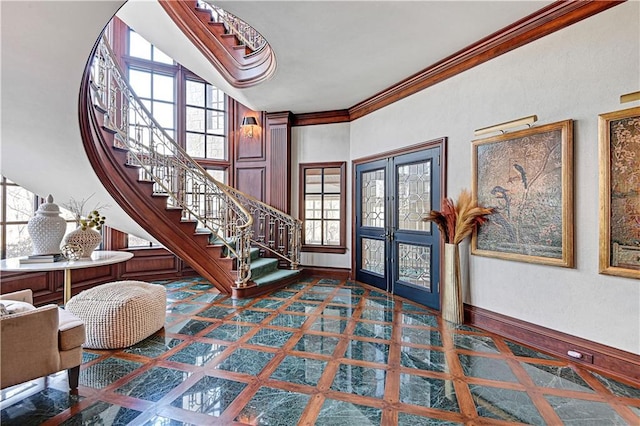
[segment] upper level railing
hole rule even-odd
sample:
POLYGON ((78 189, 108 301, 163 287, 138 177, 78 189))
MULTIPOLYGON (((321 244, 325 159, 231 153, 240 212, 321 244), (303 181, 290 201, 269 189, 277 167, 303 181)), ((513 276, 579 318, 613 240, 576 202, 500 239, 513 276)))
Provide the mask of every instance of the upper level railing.
POLYGON ((255 244, 289 262, 292 269, 296 269, 299 263, 301 242, 301 222, 233 188, 214 179, 171 138, 152 116, 128 84, 115 60, 107 41, 103 38, 96 50, 91 71, 92 102, 105 116, 105 129, 113 133, 116 148, 127 149, 127 164, 140 167, 140 178, 154 182, 154 193, 168 196, 167 205, 181 208, 183 220, 196 221, 200 227, 207 228, 237 259, 237 287, 245 286, 250 279, 250 248, 253 230, 257 228, 255 244))
POLYGON ((267 43, 263 36, 251 26, 234 15, 204 0, 197 0, 197 8, 210 10, 213 21, 223 23, 228 32, 233 34, 254 52, 261 50, 267 43))

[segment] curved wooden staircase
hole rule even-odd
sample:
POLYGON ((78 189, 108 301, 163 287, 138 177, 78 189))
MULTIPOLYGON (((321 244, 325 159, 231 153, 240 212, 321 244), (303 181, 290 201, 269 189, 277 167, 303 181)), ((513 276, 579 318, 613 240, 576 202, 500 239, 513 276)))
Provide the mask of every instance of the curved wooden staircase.
MULTIPOLYGON (((115 102, 112 95, 115 84, 109 80, 117 76, 97 77, 95 67, 88 63, 81 87, 79 114, 81 133, 87 155, 97 175, 107 190, 126 213, 169 250, 182 259, 223 293, 230 294, 235 298, 251 297, 285 286, 298 278, 297 260, 295 256, 290 270, 278 269, 279 258, 260 257, 266 246, 244 250, 232 237, 212 233, 211 229, 202 229, 202 220, 191 218, 191 207, 182 208, 171 202, 171 194, 158 192, 158 178, 150 179, 144 168, 145 158, 151 161, 151 155, 138 160, 138 164, 131 161, 132 153, 125 142, 131 135, 122 133, 123 126, 129 127, 129 123, 118 125, 114 117, 124 117, 128 114, 116 113, 116 104, 134 103, 138 98, 131 92, 120 93, 115 102)), ((231 197, 233 203, 239 202, 223 184, 214 181, 216 186, 231 197)), ((248 210, 240 206, 233 206, 238 217, 248 210)), ((115 68, 110 73, 118 72, 118 82, 122 86, 122 74, 113 61, 115 68)), ((296 227, 299 233, 299 221, 291 218, 296 227)), ((102 44, 95 45, 94 56, 102 44)), ((254 205, 251 209, 254 213, 258 210, 254 205)), ((203 182, 208 185, 215 186, 210 182, 203 182)), ((187 156, 181 150, 180 156, 187 156)), ((243 194, 243 199, 251 199, 243 194)), ((276 253, 282 259, 284 255, 276 253)), ((100 73, 107 72, 101 68, 100 73)), ((247 229, 252 228, 249 222, 247 229)))

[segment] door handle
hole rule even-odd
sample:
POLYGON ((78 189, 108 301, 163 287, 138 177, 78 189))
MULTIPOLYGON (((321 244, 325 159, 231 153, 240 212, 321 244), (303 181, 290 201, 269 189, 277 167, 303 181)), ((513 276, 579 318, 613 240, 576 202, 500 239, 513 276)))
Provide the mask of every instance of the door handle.
POLYGON ((384 234, 380 234, 379 237, 387 239, 388 241, 392 241, 393 237, 392 233, 390 231, 386 231, 384 234))

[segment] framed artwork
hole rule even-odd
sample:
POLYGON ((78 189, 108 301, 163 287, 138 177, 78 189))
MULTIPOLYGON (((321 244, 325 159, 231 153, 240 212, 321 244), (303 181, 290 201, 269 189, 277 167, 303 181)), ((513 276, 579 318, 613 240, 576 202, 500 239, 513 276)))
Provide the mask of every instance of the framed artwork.
POLYGON ((639 279, 640 275, 640 106, 619 111, 599 115, 600 207, 600 236, 599 259, 600 273, 639 279))
POLYGON ((494 209, 487 222, 477 229, 472 236, 471 250, 472 254, 518 261, 574 268, 573 230, 573 120, 559 122, 473 141, 473 178, 472 186, 473 196, 481 206, 494 209))

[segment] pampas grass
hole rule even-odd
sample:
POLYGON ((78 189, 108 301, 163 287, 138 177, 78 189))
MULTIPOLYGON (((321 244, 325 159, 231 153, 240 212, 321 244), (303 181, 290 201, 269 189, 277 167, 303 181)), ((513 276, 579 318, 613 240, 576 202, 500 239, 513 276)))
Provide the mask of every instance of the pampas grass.
POLYGON ((475 227, 484 223, 488 220, 486 216, 492 213, 492 209, 484 208, 475 204, 469 191, 463 188, 455 204, 451 198, 443 198, 441 211, 432 210, 423 220, 434 222, 438 227, 446 243, 458 244, 471 234, 475 227))

